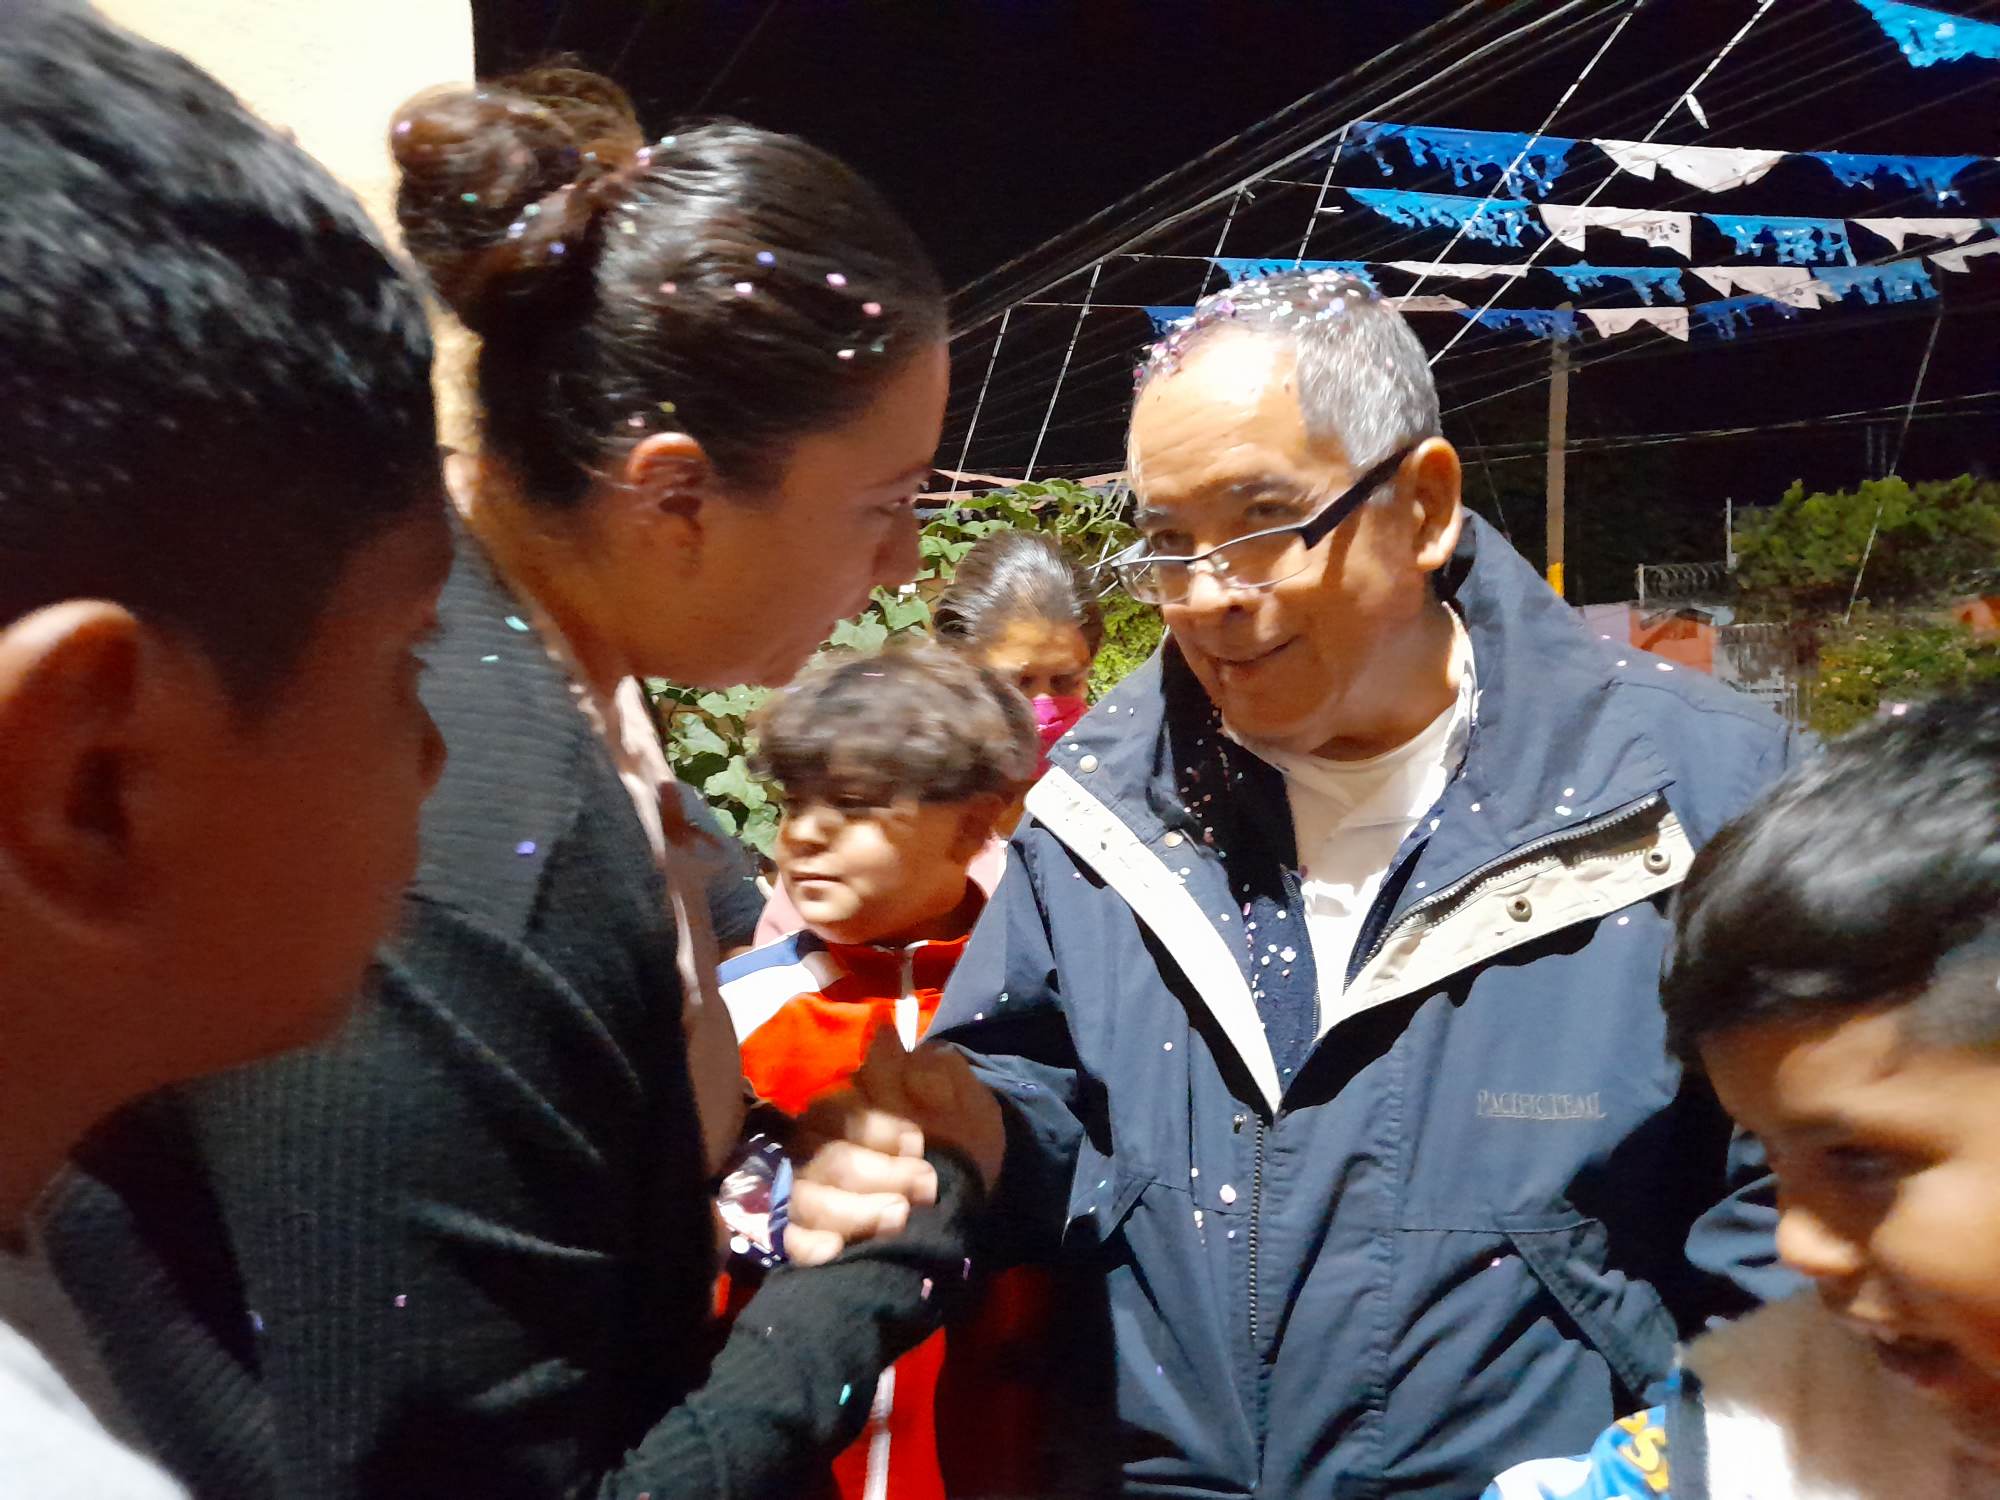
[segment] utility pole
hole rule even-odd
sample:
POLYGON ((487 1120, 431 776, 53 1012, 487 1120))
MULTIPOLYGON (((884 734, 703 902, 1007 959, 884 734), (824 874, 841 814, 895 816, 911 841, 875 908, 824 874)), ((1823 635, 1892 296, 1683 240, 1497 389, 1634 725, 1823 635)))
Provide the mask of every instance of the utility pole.
MULTIPOLYGON (((1565 596, 1564 562, 1565 476, 1565 458, 1569 379, 1569 358, 1566 338, 1559 323, 1552 337, 1547 464, 1547 580, 1560 598, 1565 596)), ((1564 302, 1559 309, 1566 313, 1571 310, 1572 304, 1564 302)))

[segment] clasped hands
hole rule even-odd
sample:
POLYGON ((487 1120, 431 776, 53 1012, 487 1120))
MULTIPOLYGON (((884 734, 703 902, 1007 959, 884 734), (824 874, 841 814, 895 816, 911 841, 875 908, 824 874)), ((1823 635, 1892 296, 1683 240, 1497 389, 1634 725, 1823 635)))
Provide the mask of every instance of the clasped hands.
POLYGON ((937 1174, 923 1156, 927 1146, 956 1148, 973 1162, 989 1191, 997 1180, 1004 1147, 1004 1128, 998 1102, 956 1050, 938 1046, 905 1052, 892 1029, 878 1030, 863 1064, 845 1089, 815 1101, 799 1119, 794 1152, 795 1175, 785 1236, 786 1253, 795 1264, 811 1266, 830 1262, 850 1245, 900 1232, 914 1207, 935 1203, 938 1192, 937 1174))

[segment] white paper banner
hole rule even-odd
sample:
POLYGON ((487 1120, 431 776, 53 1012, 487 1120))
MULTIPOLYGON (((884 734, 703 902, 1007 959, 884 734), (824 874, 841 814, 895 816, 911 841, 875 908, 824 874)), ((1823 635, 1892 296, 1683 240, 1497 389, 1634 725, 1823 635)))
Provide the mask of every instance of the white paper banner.
POLYGON ((1594 139, 1591 143, 1610 157, 1619 169, 1650 181, 1661 168, 1678 180, 1705 192, 1720 191, 1757 182, 1788 153, 1778 151, 1667 145, 1614 140, 1594 139))
POLYGON ((1981 228, 1982 220, 1974 218, 1935 217, 1913 218, 1857 218, 1852 221, 1889 241, 1899 253, 1909 237, 1942 239, 1949 238, 1955 243, 1962 243, 1981 228))
POLYGON ((1496 277, 1518 278, 1525 274, 1527 267, 1519 265, 1490 265, 1455 263, 1433 263, 1417 261, 1396 261, 1388 263, 1391 267, 1418 276, 1451 279, 1474 280, 1496 277))
POLYGON ((1600 336, 1608 337, 1625 332, 1640 324, 1649 324, 1683 342, 1689 341, 1690 316, 1687 308, 1643 308, 1579 309, 1580 315, 1589 320, 1600 336))
POLYGON ((1961 273, 1968 272, 1968 261, 1974 258, 2000 253, 2000 239, 1994 239, 1959 249, 1932 253, 1927 257, 1933 264, 1944 270, 1961 273))
POLYGON ((1790 306, 1812 308, 1839 299, 1840 292, 1814 279, 1810 268, 1774 266, 1713 266, 1690 268, 1692 274, 1707 282, 1725 297, 1735 296, 1739 292, 1763 296, 1790 306))
POLYGON ((1684 212, 1638 211, 1620 208, 1589 208, 1543 204, 1540 209, 1546 225, 1559 242, 1580 252, 1585 248, 1587 227, 1598 227, 1639 239, 1650 245, 1669 250, 1685 258, 1690 254, 1691 216, 1684 212))

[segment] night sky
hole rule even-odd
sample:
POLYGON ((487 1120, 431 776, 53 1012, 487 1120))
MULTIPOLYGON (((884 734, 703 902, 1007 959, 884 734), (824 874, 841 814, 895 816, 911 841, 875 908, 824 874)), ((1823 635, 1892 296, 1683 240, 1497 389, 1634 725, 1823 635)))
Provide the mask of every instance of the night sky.
MULTIPOLYGON (((997 309, 1023 296, 1072 305, 1084 295, 1087 259, 1185 204, 1191 178, 1219 188, 1251 174, 1271 116, 1313 93, 1323 129, 1354 116, 1490 130, 1534 131, 1628 7, 1620 0, 1453 6, 1420 0, 1321 0, 1300 4, 1114 0, 1030 4, 1020 0, 475 0, 480 69, 491 74, 560 49, 616 76, 659 129, 688 114, 724 114, 808 136, 868 172, 920 226, 971 322, 955 341, 955 393, 940 462, 956 464, 998 329, 997 309), (1538 20, 1540 32, 1468 62, 1477 39, 1538 20), (1079 232, 1093 216, 1177 170, 1180 179, 1079 232), (1220 146, 1224 159, 1205 169, 1189 165, 1220 146)), ((1649 332, 1579 342, 1572 394, 1571 525, 1601 510, 1636 557, 1697 558, 1720 554, 1722 498, 1768 503, 1794 478, 1833 488, 1886 468, 1928 343, 1923 418, 1910 424, 1900 469, 1914 479, 1994 469, 2000 398, 1966 399, 2000 389, 2000 255, 1961 275, 1933 271, 1943 301, 1872 309, 1850 301, 1784 322, 1766 316, 1736 341, 1681 344, 1649 332), (1644 434, 1755 427, 1755 435, 1631 447, 1644 434), (1880 410, 1874 420, 1827 421, 1836 414, 1880 410)), ((1993 157, 2000 149, 2000 64, 1974 59, 1913 69, 1855 0, 1779 0, 1698 92, 1709 129, 1680 109, 1655 138, 1677 144, 1993 157)), ((1222 280, 1196 257, 1215 253, 1229 199, 1145 240, 1135 257, 1106 262, 1080 333, 1073 306, 1015 308, 967 462, 977 472, 1019 475, 1047 418, 1036 473, 1079 476, 1117 469, 1132 365, 1151 328, 1134 304, 1187 304, 1222 280), (1047 402, 1073 333, 1077 343, 1053 414, 1047 402)), ((1523 548, 1538 559, 1548 344, 1476 329, 1437 368, 1450 434, 1469 454, 1468 499, 1510 522, 1523 548)), ((1641 138, 1755 10, 1755 0, 1649 0, 1551 125, 1554 135, 1641 138)), ((1399 229, 1347 201, 1339 185, 1484 193, 1408 167, 1387 178, 1366 153, 1346 151, 1333 170, 1335 215, 1314 216, 1328 156, 1302 159, 1236 202, 1222 254, 1294 257, 1310 224, 1310 259, 1431 260, 1450 235, 1399 229)), ((1706 196, 1670 179, 1616 178, 1599 205, 1829 216, 2000 215, 2000 165, 1989 162, 1960 177, 1961 206, 1898 189, 1842 188, 1816 163, 1785 162, 1756 184, 1706 196)), ((1626 238, 1593 233, 1586 258, 1553 246, 1542 261, 1665 266, 1743 261, 1723 234, 1699 222, 1689 263, 1626 238)), ((1579 203, 1610 169, 1580 147, 1550 201, 1579 203)), ((1501 306, 1548 307, 1570 295, 1555 278, 1534 273, 1504 292, 1501 306)), ((1433 350, 1463 324, 1449 313, 1411 319, 1433 350)), ((1429 283, 1421 289, 1482 304, 1498 282, 1429 283)), ((1465 241, 1450 259, 1502 262, 1528 253, 1465 241)), ((1633 291, 1616 281, 1577 305, 1633 306, 1633 291)), ((1864 262, 1899 258, 1887 244, 1857 230, 1854 250, 1864 262)), ((2000 0, 1955 0, 1957 14, 2000 21, 2000 0)), ((1576 579, 1591 596, 1623 596, 1623 578, 1576 579)), ((1720 295, 1686 276, 1690 302, 1720 295)))

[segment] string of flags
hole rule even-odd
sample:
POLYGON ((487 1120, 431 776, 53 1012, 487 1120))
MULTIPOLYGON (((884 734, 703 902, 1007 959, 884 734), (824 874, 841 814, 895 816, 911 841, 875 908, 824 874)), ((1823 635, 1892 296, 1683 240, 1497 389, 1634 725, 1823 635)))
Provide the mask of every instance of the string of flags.
POLYGON ((1574 206, 1396 190, 1351 188, 1344 190, 1362 207, 1403 228, 1451 230, 1471 241, 1512 249, 1549 237, 1581 254, 1591 228, 1616 233, 1687 260, 1691 256, 1696 222, 1705 222, 1730 239, 1737 254, 1762 258, 1768 252, 1777 263, 1798 265, 1855 260, 1848 226, 1854 223, 1886 239, 1899 251, 1911 237, 1945 239, 1961 243, 1984 224, 2000 225, 2000 221, 1961 216, 1836 218, 1574 206))
MULTIPOLYGON (((1786 151, 1678 145, 1595 138, 1589 140, 1359 120, 1348 131, 1347 146, 1367 151, 1387 178, 1393 176, 1406 155, 1409 165, 1449 171, 1456 186, 1485 188, 1495 183, 1508 202, 1545 197, 1555 189, 1579 146, 1592 146, 1622 172, 1653 182, 1662 173, 1703 192, 1720 192, 1756 183, 1782 162, 1793 159, 1817 163, 1845 188, 1901 188, 1921 192, 1941 205, 1961 198, 1953 183, 1966 170, 1990 158, 1974 155, 1938 156, 1786 151)), ((2000 24, 1986 28, 2000 38, 2000 24)), ((1495 217, 1504 225, 1510 217, 1504 212, 1495 217)))
POLYGON ((1945 12, 1887 0, 1859 0, 1913 67, 1928 67, 1938 63, 1973 58, 2000 61, 2000 24, 1978 21, 1945 12))
MULTIPOLYGON (((1449 296, 1387 296, 1406 313, 1451 313, 1474 320, 1487 329, 1545 337, 1575 338, 1582 319, 1602 338, 1649 326, 1685 342, 1697 330, 1728 339, 1751 324, 1752 314, 1767 311, 1789 320, 1802 311, 1853 299, 1870 306, 1919 302, 1940 296, 1931 268, 1965 274, 1974 259, 2000 255, 2000 236, 1948 250, 1873 265, 1630 267, 1581 263, 1539 266, 1463 263, 1325 261, 1260 258, 1208 257, 1233 283, 1295 270, 1349 274, 1379 290, 1378 272, 1386 268, 1433 280, 1521 279, 1532 271, 1553 276, 1577 293, 1620 280, 1640 298, 1642 305, 1604 308, 1474 308, 1449 296), (1722 294, 1715 300, 1688 302, 1688 276, 1722 294)), ((1157 336, 1193 313, 1189 306, 1146 306, 1157 336)), ((1967 239, 1982 221, 1973 221, 1960 239, 1967 239)), ((1998 232, 2000 221, 1987 221, 1998 232)))

